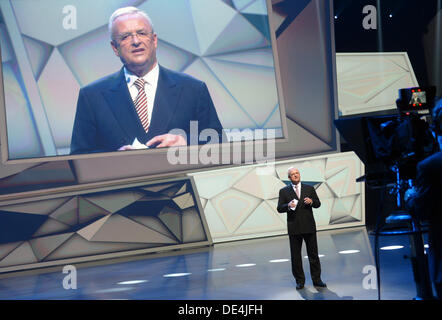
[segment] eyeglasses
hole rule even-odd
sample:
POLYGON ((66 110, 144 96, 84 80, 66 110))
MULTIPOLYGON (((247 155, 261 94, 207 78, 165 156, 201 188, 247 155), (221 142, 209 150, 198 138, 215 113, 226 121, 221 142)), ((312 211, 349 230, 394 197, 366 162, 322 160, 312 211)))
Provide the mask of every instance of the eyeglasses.
POLYGON ((150 37, 153 33, 153 31, 149 32, 148 32, 144 30, 138 30, 140 31, 136 31, 136 33, 125 33, 117 36, 116 39, 122 44, 130 43, 128 42, 136 35, 139 40, 145 40, 150 37))

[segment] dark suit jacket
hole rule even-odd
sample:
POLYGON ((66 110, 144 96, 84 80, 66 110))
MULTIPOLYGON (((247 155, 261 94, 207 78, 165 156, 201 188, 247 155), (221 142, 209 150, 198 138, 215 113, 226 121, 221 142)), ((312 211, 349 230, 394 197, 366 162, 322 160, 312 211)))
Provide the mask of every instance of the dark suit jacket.
POLYGON ((279 197, 277 211, 281 213, 287 212, 287 218, 288 234, 303 234, 316 232, 316 226, 312 208, 319 208, 321 204, 314 187, 301 183, 301 189, 300 198, 303 199, 307 197, 311 198, 313 201, 312 205, 305 205, 302 200, 299 201, 295 210, 290 210, 288 205, 291 200, 295 199, 299 200, 291 184, 283 188, 279 192, 279 197))
POLYGON ((145 143, 155 136, 167 133, 173 129, 182 129, 186 133, 188 146, 193 140, 200 144, 196 135, 191 141, 190 132, 190 121, 198 121, 198 133, 207 128, 211 128, 217 131, 221 140, 222 127, 205 83, 185 74, 172 71, 160 66, 158 83, 152 117, 148 133, 145 132, 137 114, 127 86, 123 68, 118 72, 85 86, 80 90, 79 95, 71 142, 71 154, 117 151, 121 146, 132 144, 136 136, 140 143, 145 143))
POLYGON ((429 235, 430 247, 430 270, 433 281, 442 284, 442 200, 441 196, 442 188, 442 151, 441 151, 421 161, 417 166, 416 186, 417 192, 414 201, 414 210, 420 219, 429 221, 430 229, 429 235))

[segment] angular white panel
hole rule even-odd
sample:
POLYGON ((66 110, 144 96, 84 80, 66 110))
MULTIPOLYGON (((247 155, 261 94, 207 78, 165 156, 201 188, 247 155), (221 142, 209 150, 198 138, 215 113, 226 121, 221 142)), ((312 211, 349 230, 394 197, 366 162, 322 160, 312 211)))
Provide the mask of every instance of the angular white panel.
POLYGON ((39 40, 50 44, 56 46, 104 25, 106 25, 110 16, 115 9, 127 5, 135 4, 139 1, 133 0, 124 1, 122 0, 117 0, 73 1, 45 0, 43 1, 12 1, 14 12, 22 33, 39 40), (42 23, 42 16, 35 12, 44 12, 44 23, 42 23))
POLYGON ((234 189, 230 189, 212 199, 212 203, 219 215, 222 219, 229 232, 233 232, 253 211, 262 201, 261 199, 252 196, 234 189))
POLYGON ((264 232, 277 231, 286 232, 286 226, 277 216, 277 212, 274 208, 270 207, 267 203, 263 201, 236 230, 236 234, 247 234, 260 232, 264 232))
POLYGON ((339 197, 346 195, 346 190, 349 183, 348 177, 349 178, 350 173, 348 168, 343 168, 343 169, 331 177, 327 179, 327 183, 328 185, 333 191, 339 197))
POLYGON ((176 194, 178 195, 183 193, 187 191, 187 183, 184 183, 182 187, 178 191, 176 194))
POLYGON ((262 127, 271 114, 275 106, 278 102, 278 99, 274 72, 273 68, 263 67, 252 65, 248 65, 222 61, 208 58, 203 59, 214 72, 246 113, 255 121, 258 127, 262 127), (254 78, 254 82, 249 80, 254 78))
POLYGON ((221 237, 229 234, 229 232, 221 217, 219 216, 217 211, 216 210, 213 206, 210 200, 208 200, 205 206, 204 211, 205 217, 212 237, 221 237))
POLYGON ((130 216, 130 220, 131 219, 148 227, 168 237, 172 240, 174 240, 174 237, 163 223, 159 219, 155 217, 145 216, 130 216))
POLYGON ((334 202, 333 207, 331 211, 332 215, 331 216, 330 222, 333 223, 340 220, 341 219, 348 216, 351 216, 352 211, 355 201, 357 198, 357 196, 350 196, 346 197, 336 198, 334 202))
POLYGON ((51 218, 48 218, 45 222, 33 235, 33 237, 37 237, 53 233, 56 233, 67 230, 71 228, 72 227, 68 225, 58 221, 51 218))
POLYGON ((30 240, 29 242, 31 246, 39 261, 43 260, 47 256, 68 239, 75 233, 67 233, 65 234, 56 235, 45 237, 41 237, 30 240))
POLYGON ((241 15, 237 14, 233 19, 226 27, 215 42, 204 52, 204 56, 215 55, 235 51, 247 50, 265 47, 270 45, 265 37, 241 15), (236 32, 241 29, 240 33, 236 32))
POLYGON ((53 211, 69 199, 70 198, 64 197, 63 198, 59 198, 41 201, 35 201, 28 203, 5 206, 0 207, 1 210, 13 212, 17 212, 31 214, 47 215, 53 211))
POLYGON ((236 11, 221 1, 210 1, 210 10, 208 10, 207 5, 208 5, 207 0, 189 0, 189 5, 192 11, 192 16, 194 23, 194 28, 198 41, 201 53, 204 54, 208 48, 212 45, 215 40, 217 40, 218 36, 233 19, 236 15, 236 11))
POLYGON ((181 213, 180 213, 174 209, 167 207, 165 207, 158 215, 158 217, 167 227, 174 235, 177 238, 181 241, 182 241, 182 228, 181 213))
POLYGON ((56 220, 69 225, 72 226, 78 224, 78 215, 77 198, 73 197, 50 214, 50 217, 56 220))
POLYGON ((76 232, 78 234, 85 239, 89 241, 93 240, 92 239, 99 230, 107 221, 107 220, 112 216, 108 215, 81 229, 76 232))
POLYGON ((17 248, 0 261, 0 267, 2 267, 14 265, 29 264, 38 262, 38 260, 35 256, 29 243, 25 242, 17 248))
POLYGON ((22 244, 22 241, 18 242, 14 242, 2 244, 0 246, 0 261, 19 246, 22 244))
POLYGON ((241 13, 246 14, 265 15, 267 15, 267 11, 266 0, 255 0, 253 1, 243 9, 242 8, 241 13))
POLYGON ((191 193, 187 193, 173 198, 173 201, 177 204, 179 208, 183 210, 191 207, 195 205, 193 198, 191 193))
POLYGON ((8 37, 8 35, 5 24, 4 23, 0 23, 0 37, 1 57, 1 62, 4 63, 14 59, 14 55, 12 47, 8 37))
POLYGON ((358 195, 355 200, 351 213, 351 216, 359 221, 362 221, 363 217, 362 216, 362 206, 364 205, 361 200, 361 195, 358 195))
POLYGON ((107 26, 102 27, 80 36, 58 47, 59 50, 69 68, 79 82, 80 86, 84 86, 98 79, 117 71, 122 68, 122 62, 114 53, 110 44, 110 39, 107 26))
POLYGON ((204 209, 208 200, 203 198, 200 198, 201 205, 203 209, 204 209))
POLYGON ((251 116, 246 113, 241 107, 235 97, 231 93, 227 91, 224 85, 216 75, 213 75, 213 73, 201 59, 196 59, 193 63, 184 70, 184 72, 197 78, 205 82, 207 86, 217 112, 220 121, 224 129, 243 128, 255 128, 256 124, 251 116))
POLYGON ((257 174, 257 169, 250 172, 234 185, 233 188, 249 194, 256 197, 264 200, 273 198, 278 197, 279 193, 279 189, 283 188, 286 185, 274 175, 263 175, 257 174))
POLYGON ((8 63, 2 65, 3 78, 4 94, 6 114, 8 145, 8 150, 9 158, 13 159, 42 156, 42 151, 38 135, 35 128, 31 110, 26 98, 26 93, 22 91, 22 87, 12 67, 8 63))
POLYGON ((133 243, 161 243, 166 244, 175 243, 177 242, 157 232, 127 218, 117 214, 114 214, 108 218, 105 222, 94 234, 90 241, 118 242, 133 243))
POLYGON ((278 129, 282 128, 282 124, 280 108, 279 102, 271 112, 271 116, 267 119, 263 125, 263 128, 268 129, 273 128, 278 129))
POLYGON ((287 222, 287 213, 281 213, 277 212, 278 198, 275 199, 267 200, 266 201, 270 208, 272 208, 276 214, 276 215, 281 221, 286 228, 287 222))
POLYGON ((384 110, 396 109, 395 100, 396 102, 398 89, 402 88, 419 86, 406 52, 397 52, 393 53, 344 53, 336 54, 339 112, 342 115, 360 114, 384 110))
POLYGON ((318 196, 321 200, 324 199, 331 199, 335 198, 336 194, 333 191, 328 185, 327 183, 321 183, 321 184, 316 190, 316 192, 318 196))
POLYGON ((244 8, 254 0, 232 0, 233 5, 234 5, 237 10, 242 10, 244 8))
POLYGON ((83 197, 79 197, 78 200, 78 210, 79 224, 85 223, 98 217, 102 217, 109 214, 111 213, 104 210, 104 209, 95 205, 87 200, 82 198, 83 197))
POLYGON ((333 202, 336 201, 332 198, 333 199, 326 199, 328 198, 322 199, 318 194, 318 198, 319 197, 321 202, 321 206, 318 208, 313 210, 313 214, 315 221, 317 227, 330 225, 329 224, 331 219, 333 202))
POLYGON ((156 53, 157 54, 157 58, 160 64, 165 67, 174 70, 181 71, 193 61, 197 57, 191 53, 159 39, 158 40, 158 45, 156 53))
POLYGON ((124 191, 122 192, 100 195, 84 196, 84 198, 102 208, 109 212, 113 213, 141 199, 144 195, 143 193, 139 193, 128 191, 124 191))
POLYGON ((272 48, 268 47, 266 48, 260 48, 237 52, 231 53, 220 54, 210 58, 214 60, 220 60, 230 62, 234 62, 249 65, 254 65, 271 68, 274 68, 272 48))
POLYGON ((206 173, 200 174, 197 173, 193 175, 196 186, 197 187, 199 196, 203 198, 210 199, 223 192, 231 187, 251 170, 253 170, 250 168, 245 169, 245 168, 238 169, 213 171, 209 174, 206 173))
POLYGON ((28 55, 34 74, 35 79, 38 79, 41 72, 43 68, 47 62, 50 56, 53 47, 47 44, 25 36, 23 38, 23 42, 26 48, 28 55))
POLYGON ((183 238, 183 242, 187 243, 189 242, 202 241, 206 240, 206 238, 202 223, 200 217, 198 213, 195 209, 188 209, 183 211, 182 218, 183 238))
POLYGON ((142 10, 146 11, 151 18, 154 26, 154 29, 160 39, 173 44, 178 47, 197 55, 201 55, 201 51, 197 37, 191 9, 187 1, 177 1, 164 3, 166 2, 163 0, 148 0, 138 6, 142 10))
POLYGON ((74 235, 74 236, 64 243, 57 249, 44 259, 47 261, 49 261, 82 256, 88 256, 96 254, 106 254, 111 252, 124 251, 136 249, 146 248, 158 246, 157 244, 151 244, 123 243, 101 242, 91 242, 83 238, 78 235, 74 235))
POLYGON ((79 89, 80 87, 78 83, 57 49, 55 47, 45 67, 42 72, 38 81, 38 85, 43 102, 47 117, 49 121, 53 137, 56 147, 61 148, 69 147, 71 139, 73 125, 79 89))

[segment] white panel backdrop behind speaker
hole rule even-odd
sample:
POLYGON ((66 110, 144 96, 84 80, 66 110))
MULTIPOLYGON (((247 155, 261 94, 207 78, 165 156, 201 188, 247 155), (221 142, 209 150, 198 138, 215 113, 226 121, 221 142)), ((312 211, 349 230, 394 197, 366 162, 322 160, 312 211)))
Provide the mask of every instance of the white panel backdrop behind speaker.
POLYGON ((287 234, 286 214, 280 214, 276 211, 279 189, 288 184, 287 169, 293 166, 300 170, 303 183, 314 186, 321 201, 321 207, 313 211, 318 230, 324 230, 365 225, 365 210, 364 183, 356 183, 356 179, 364 174, 364 165, 353 152, 346 152, 277 162, 272 164, 264 165, 253 165, 189 174, 193 176, 212 238, 214 242, 221 242, 233 240, 257 238, 267 236, 287 234))

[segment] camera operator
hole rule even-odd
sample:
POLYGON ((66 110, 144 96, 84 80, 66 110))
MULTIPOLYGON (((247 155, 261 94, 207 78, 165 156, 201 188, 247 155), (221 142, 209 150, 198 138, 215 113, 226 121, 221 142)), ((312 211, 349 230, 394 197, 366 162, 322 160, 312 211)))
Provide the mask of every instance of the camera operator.
POLYGON ((440 151, 430 156, 418 163, 417 168, 417 173, 414 188, 408 191, 406 196, 407 206, 413 210, 419 220, 429 222, 429 267, 430 275, 438 299, 442 299, 442 200, 442 106, 442 97, 437 102, 432 112, 433 124, 433 131, 438 142, 440 151))

